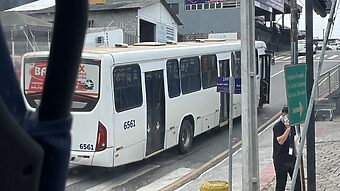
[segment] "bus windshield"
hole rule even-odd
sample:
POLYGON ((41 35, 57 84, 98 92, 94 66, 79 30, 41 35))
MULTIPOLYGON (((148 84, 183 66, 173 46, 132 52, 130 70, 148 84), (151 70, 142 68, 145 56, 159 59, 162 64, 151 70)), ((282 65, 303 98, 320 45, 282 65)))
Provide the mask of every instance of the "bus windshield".
MULTIPOLYGON (((92 111, 96 105, 99 99, 100 85, 100 60, 82 59, 80 64, 76 83, 75 92, 73 99, 71 111, 92 111)), ((40 104, 43 87, 46 74, 47 70, 47 57, 37 58, 24 58, 23 76, 24 74, 23 81, 24 93, 28 103, 31 107, 36 108, 40 104)))

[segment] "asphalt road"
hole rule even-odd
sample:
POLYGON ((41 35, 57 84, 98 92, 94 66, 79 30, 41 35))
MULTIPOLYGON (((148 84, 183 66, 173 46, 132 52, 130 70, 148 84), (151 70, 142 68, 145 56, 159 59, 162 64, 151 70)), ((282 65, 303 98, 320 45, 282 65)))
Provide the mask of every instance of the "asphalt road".
MULTIPOLYGON (((163 152, 153 157, 143 161, 115 168, 104 168, 81 166, 71 166, 66 188, 67 191, 80 190, 133 190, 158 190, 187 174, 213 158, 227 149, 228 149, 228 128, 214 129, 195 138, 192 150, 188 153, 184 155, 179 154, 175 148, 163 152)), ((289 53, 285 53, 276 55, 276 64, 272 65, 271 74, 271 103, 258 111, 258 125, 261 125, 280 111, 282 105, 286 104, 286 98, 283 66, 290 63, 290 58, 289 53)), ((324 72, 340 63, 339 51, 327 51, 323 70, 324 72)), ((234 143, 241 141, 241 120, 237 118, 234 122, 234 143)), ((299 57, 300 62, 304 62, 304 56, 299 57)), ((317 61, 320 52, 314 56, 317 61)))

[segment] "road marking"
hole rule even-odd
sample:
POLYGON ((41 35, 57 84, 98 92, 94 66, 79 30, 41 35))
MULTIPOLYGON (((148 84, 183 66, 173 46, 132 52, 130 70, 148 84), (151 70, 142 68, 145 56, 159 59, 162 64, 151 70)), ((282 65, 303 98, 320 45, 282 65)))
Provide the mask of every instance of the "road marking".
POLYGON ((129 171, 129 172, 118 177, 116 177, 107 181, 103 183, 93 187, 87 190, 88 191, 110 191, 114 189, 116 187, 124 184, 131 180, 136 178, 150 171, 159 167, 161 165, 143 165, 142 167, 133 171, 129 171))
POLYGON ((337 57, 338 57, 338 55, 334 55, 328 58, 329 59, 333 59, 337 57))
POLYGON ((277 60, 284 58, 286 56, 279 56, 274 59, 277 60))
POLYGON ((284 60, 288 60, 292 57, 289 56, 288 57, 281 59, 284 60))
POLYGON ((102 168, 98 168, 98 169, 95 167, 87 167, 81 166, 83 167, 77 166, 79 167, 74 167, 70 169, 69 170, 69 175, 66 182, 66 187, 79 182, 97 174, 99 174, 103 172, 105 170, 102 168), (80 168, 79 170, 77 169, 80 168))
POLYGON ((164 187, 178 180, 179 179, 192 171, 192 169, 188 168, 180 168, 176 170, 155 181, 150 184, 139 189, 136 191, 144 191, 159 190, 164 187))
POLYGON ((285 70, 282 70, 272 75, 271 78, 272 78, 278 75, 284 71, 285 70))
MULTIPOLYGON (((195 169, 194 168, 191 172, 184 176, 180 178, 180 179, 161 189, 161 191, 165 191, 174 190, 187 184, 193 179, 193 177, 197 176, 207 170, 213 165, 215 166, 214 163, 219 160, 221 159, 228 154, 229 150, 227 149, 207 162, 203 164, 199 167, 195 169)), ((264 130, 262 129, 266 129, 269 128, 270 125, 268 124, 273 124, 273 121, 276 121, 279 117, 281 113, 282 112, 280 112, 276 114, 266 122, 258 128, 258 131, 261 131, 260 135, 264 130)), ((233 150, 238 147, 241 146, 242 142, 243 141, 239 141, 233 146, 233 150)))
POLYGON ((306 59, 306 56, 299 56, 299 59, 304 60, 302 59, 306 59))

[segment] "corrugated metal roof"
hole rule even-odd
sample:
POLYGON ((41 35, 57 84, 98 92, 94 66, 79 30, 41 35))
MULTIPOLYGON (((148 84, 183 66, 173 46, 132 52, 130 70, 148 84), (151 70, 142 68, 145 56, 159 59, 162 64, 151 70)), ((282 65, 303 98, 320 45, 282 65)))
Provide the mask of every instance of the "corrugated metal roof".
POLYGON ((36 17, 29 16, 19 12, 2 12, 0 15, 1 23, 3 27, 17 27, 24 26, 37 27, 41 27, 52 28, 53 25, 50 23, 40 19, 34 18, 36 17))
MULTIPOLYGON (((174 14, 168 5, 165 0, 107 0, 109 1, 105 4, 95 5, 90 5, 89 8, 90 11, 114 10, 129 9, 137 9, 145 7, 153 4, 159 2, 161 2, 163 5, 174 19, 175 21, 178 25, 182 25, 181 21, 179 19, 176 14, 174 14)), ((51 2, 51 0, 41 0, 36 2, 39 2, 45 2, 40 6, 39 7, 35 1, 34 3, 25 5, 11 9, 11 10, 28 12, 29 14, 34 13, 53 13, 55 10, 55 1, 51 2)))

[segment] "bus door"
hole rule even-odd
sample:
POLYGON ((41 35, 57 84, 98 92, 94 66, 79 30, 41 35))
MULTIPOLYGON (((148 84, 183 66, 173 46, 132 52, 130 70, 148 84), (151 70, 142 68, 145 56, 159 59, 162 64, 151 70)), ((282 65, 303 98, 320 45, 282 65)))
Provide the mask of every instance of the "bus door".
MULTIPOLYGON (((221 126, 225 125, 224 122, 226 122, 228 119, 229 107, 229 94, 227 93, 222 92, 221 94, 220 92, 220 121, 219 121, 221 126)), ((220 60, 219 63, 220 77, 230 77, 230 60, 228 59, 224 60, 220 60)))
POLYGON ((268 54, 261 56, 260 62, 261 60, 260 68, 261 74, 260 89, 260 101, 259 105, 262 106, 264 105, 262 104, 268 104, 270 99, 270 79, 271 61, 271 56, 268 54))
POLYGON ((164 85, 163 70, 158 70, 160 71, 146 72, 145 75, 146 90, 147 110, 147 136, 146 151, 146 155, 149 155, 155 152, 164 148, 165 126, 165 104, 164 85))

